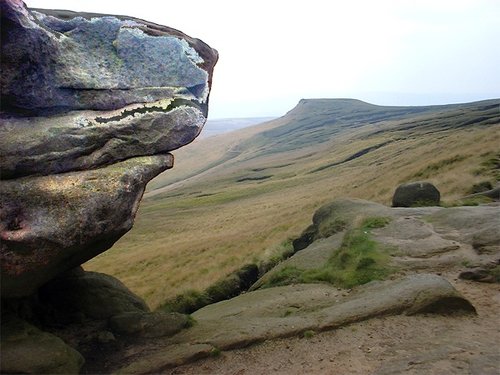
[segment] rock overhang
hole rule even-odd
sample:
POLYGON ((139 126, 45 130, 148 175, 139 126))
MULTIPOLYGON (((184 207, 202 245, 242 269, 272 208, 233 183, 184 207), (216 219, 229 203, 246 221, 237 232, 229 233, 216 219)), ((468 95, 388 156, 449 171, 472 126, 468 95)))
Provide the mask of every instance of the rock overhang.
POLYGON ((113 110, 134 103, 150 103, 166 98, 181 98, 194 101, 200 106, 207 105, 214 64, 218 58, 217 52, 200 40, 188 36, 175 29, 130 17, 41 9, 31 10, 21 7, 17 1, 3 0, 2 5, 2 85, 3 93, 2 110, 25 113, 58 112, 79 109, 113 110))
POLYGON ((2 5, 2 86, 0 150, 2 157, 0 164, 1 180, 29 175, 57 173, 100 167, 133 157, 168 153, 192 141, 200 132, 206 120, 213 69, 219 54, 203 42, 174 29, 131 17, 41 9, 29 10, 19 1, 3 0, 2 5), (134 136, 133 147, 129 141, 134 136))
POLYGON ((138 205, 148 181, 173 165, 173 157, 169 152, 190 143, 200 133, 206 120, 213 70, 219 54, 202 41, 188 36, 177 30, 135 18, 58 10, 28 9, 20 0, 0 0, 2 41, 1 50, 2 58, 0 128, 0 239, 0 256, 2 275, 2 297, 19 297, 31 294, 41 285, 60 273, 79 265, 106 250, 132 227, 138 205))

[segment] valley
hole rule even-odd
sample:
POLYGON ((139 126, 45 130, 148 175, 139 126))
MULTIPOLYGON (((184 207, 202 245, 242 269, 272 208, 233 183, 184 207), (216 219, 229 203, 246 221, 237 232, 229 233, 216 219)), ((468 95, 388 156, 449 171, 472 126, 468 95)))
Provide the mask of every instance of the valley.
POLYGON ((174 153, 175 167, 159 176, 150 183, 137 215, 134 228, 109 250, 84 265, 86 269, 110 274, 118 278, 154 308, 167 299, 188 290, 202 290, 245 264, 266 260, 283 252, 309 223, 312 213, 321 205, 340 197, 360 198, 388 205, 396 187, 403 182, 423 180, 432 182, 441 192, 445 205, 467 195, 474 184, 486 181, 495 184, 498 179, 498 145, 500 141, 500 100, 442 106, 418 107, 381 107, 351 99, 304 99, 283 117, 258 125, 196 141, 174 153))

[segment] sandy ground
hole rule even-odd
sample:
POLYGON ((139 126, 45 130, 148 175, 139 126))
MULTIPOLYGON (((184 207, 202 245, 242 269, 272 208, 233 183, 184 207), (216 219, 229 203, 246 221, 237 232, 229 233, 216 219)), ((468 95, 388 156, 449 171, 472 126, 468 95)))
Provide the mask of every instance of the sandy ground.
POLYGON ((478 316, 462 315, 445 316, 432 314, 415 316, 392 316, 373 319, 332 331, 314 334, 311 338, 297 337, 270 341, 244 349, 222 352, 219 356, 206 359, 165 371, 165 374, 297 374, 457 374, 500 375, 500 285, 457 280, 456 274, 444 275, 477 308, 478 316))

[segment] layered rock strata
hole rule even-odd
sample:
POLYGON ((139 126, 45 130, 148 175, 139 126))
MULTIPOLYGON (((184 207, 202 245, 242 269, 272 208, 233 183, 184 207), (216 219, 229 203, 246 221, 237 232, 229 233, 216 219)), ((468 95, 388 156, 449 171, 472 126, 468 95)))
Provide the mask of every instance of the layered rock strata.
POLYGON ((217 60, 217 52, 201 41, 171 28, 128 17, 36 9, 30 11, 20 0, 2 0, 0 4, 2 37, 1 51, 2 71, 0 82, 2 88, 0 138, 0 161, 1 181, 0 218, 2 298, 27 296, 58 274, 81 264, 105 250, 130 229, 146 184, 152 177, 173 166, 173 157, 168 153, 190 142, 200 133, 206 119, 213 68, 217 60))

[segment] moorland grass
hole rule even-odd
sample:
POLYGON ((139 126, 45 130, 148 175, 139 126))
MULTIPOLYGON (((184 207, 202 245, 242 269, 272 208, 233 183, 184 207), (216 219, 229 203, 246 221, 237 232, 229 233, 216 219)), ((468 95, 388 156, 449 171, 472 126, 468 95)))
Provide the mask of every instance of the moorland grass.
POLYGON ((434 122, 444 128, 437 132, 418 126, 431 119, 394 120, 372 124, 362 124, 346 132, 340 132, 331 140, 312 147, 260 157, 244 154, 185 181, 182 176, 203 169, 204 163, 212 162, 234 143, 255 133, 256 129, 246 129, 229 138, 218 137, 216 146, 210 139, 197 142, 175 152, 177 166, 159 177, 163 181, 153 183, 158 188, 172 181, 181 181, 147 194, 141 204, 133 229, 116 243, 114 247, 84 265, 86 269, 110 274, 118 278, 139 295, 153 308, 183 292, 193 290, 199 293, 245 264, 269 259, 273 249, 288 238, 296 237, 309 225, 313 212, 322 205, 342 196, 365 199, 389 205, 394 191, 401 181, 409 182, 415 174, 442 160, 463 156, 463 160, 443 165, 427 179, 439 188, 443 201, 457 200, 467 194, 471 186, 487 179, 495 179, 500 134, 499 125, 451 129, 453 118, 442 117, 434 122), (346 163, 312 174, 307 172, 331 162, 344 159, 358 150, 382 143, 390 138, 395 141, 346 163), (252 168, 264 168, 277 165, 284 167, 273 170, 273 179, 235 183, 237 179, 247 175, 252 168))

